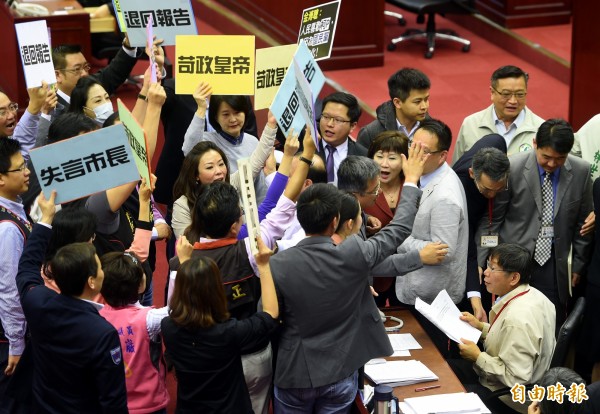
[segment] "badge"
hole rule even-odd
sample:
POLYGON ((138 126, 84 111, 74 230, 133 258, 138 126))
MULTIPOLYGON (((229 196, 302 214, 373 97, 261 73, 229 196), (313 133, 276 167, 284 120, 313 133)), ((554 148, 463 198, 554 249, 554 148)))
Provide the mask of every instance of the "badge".
POLYGON ((113 361, 115 365, 116 365, 120 364, 122 359, 121 348, 120 346, 110 350, 110 354, 113 361))
POLYGON ((529 144, 525 143, 519 146, 519 152, 523 152, 530 151, 532 148, 533 147, 529 144))
POLYGON ((498 235, 494 235, 490 234, 491 235, 482 235, 481 238, 481 247, 489 248, 498 246, 498 235))
POLYGON ((553 226, 542 226, 541 231, 541 238, 552 238, 554 237, 554 233, 553 226))

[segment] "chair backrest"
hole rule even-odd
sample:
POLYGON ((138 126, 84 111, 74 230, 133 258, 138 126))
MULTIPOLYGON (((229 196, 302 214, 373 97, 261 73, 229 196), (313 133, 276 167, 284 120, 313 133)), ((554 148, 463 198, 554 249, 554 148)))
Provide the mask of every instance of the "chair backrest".
POLYGON ((550 368, 563 366, 576 333, 581 325, 583 318, 585 303, 585 298, 580 296, 577 300, 573 309, 561 327, 558 336, 553 356, 550 364, 550 368))

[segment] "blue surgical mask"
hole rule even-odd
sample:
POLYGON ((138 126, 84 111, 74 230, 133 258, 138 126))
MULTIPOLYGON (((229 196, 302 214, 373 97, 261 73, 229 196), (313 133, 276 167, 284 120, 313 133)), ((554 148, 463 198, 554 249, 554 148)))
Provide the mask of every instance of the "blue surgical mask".
POLYGON ((113 110, 112 102, 107 102, 93 109, 94 115, 95 113, 95 118, 94 120, 101 126, 102 126, 109 116, 110 117, 114 112, 114 108, 113 110))

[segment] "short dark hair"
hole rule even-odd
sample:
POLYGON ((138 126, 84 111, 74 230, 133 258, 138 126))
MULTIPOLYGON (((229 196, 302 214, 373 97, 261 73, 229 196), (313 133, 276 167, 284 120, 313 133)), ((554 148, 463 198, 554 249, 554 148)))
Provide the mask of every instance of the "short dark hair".
POLYGON ((52 51, 52 57, 54 68, 57 70, 66 69, 66 56, 72 54, 81 53, 81 48, 79 45, 69 44, 61 45, 55 47, 52 51))
POLYGON ((431 118, 421 121, 418 129, 423 129, 434 135, 438 138, 438 151, 449 150, 452 143, 452 134, 450 128, 446 124, 439 120, 431 118))
MULTIPOLYGON (((577 372, 565 367, 555 367, 549 369, 542 377, 538 384, 541 387, 546 388, 549 386, 554 386, 559 382, 567 389, 569 389, 573 383, 574 385, 585 384, 584 380, 577 372)), ((583 412, 583 408, 584 404, 572 402, 566 397, 561 404, 548 398, 544 398, 540 403, 540 411, 544 414, 573 414, 583 412)))
POLYGON ((403 103, 409 97, 412 90, 427 90, 431 88, 431 83, 428 77, 420 70, 412 68, 402 68, 393 74, 388 80, 388 88, 390 99, 399 98, 403 103))
POLYGON ((11 167, 11 158, 16 154, 20 152, 21 148, 19 141, 11 138, 0 138, 0 174, 5 174, 11 167))
POLYGON ((225 182, 216 181, 211 184, 202 186, 202 190, 198 196, 193 211, 192 222, 187 232, 188 238, 192 243, 196 241, 202 236, 206 236, 212 238, 224 238, 228 233, 232 225, 239 220, 241 215, 240 198, 238 191, 231 185, 225 182))
POLYGON ((170 302, 170 318, 177 325, 192 330, 200 328, 208 328, 229 319, 228 307, 219 266, 211 259, 204 256, 194 256, 179 267, 175 281, 175 286, 170 302))
POLYGON ((341 193, 341 203, 339 213, 339 220, 338 225, 335 231, 338 232, 341 230, 344 223, 351 219, 355 220, 359 213, 360 209, 360 204, 357 198, 353 194, 347 193, 341 193))
POLYGON ((375 154, 379 151, 386 152, 394 152, 398 154, 403 154, 408 158, 408 148, 409 142, 408 138, 404 133, 397 131, 384 131, 376 135, 369 148, 367 157, 373 159, 375 154))
POLYGON ((523 77, 525 81, 526 87, 529 77, 528 73, 527 73, 518 67, 510 65, 506 65, 499 68, 494 71, 491 77, 491 85, 493 88, 497 88, 498 81, 499 79, 514 78, 519 78, 523 77))
POLYGON ((77 83, 70 96, 70 100, 68 112, 84 113, 84 108, 88 99, 89 90, 94 86, 98 85, 104 88, 100 82, 93 77, 89 76, 85 76, 79 79, 77 83))
POLYGON ((112 307, 122 307, 136 302, 139 298, 139 289, 142 281, 145 275, 139 259, 134 253, 110 252, 103 255, 100 260, 104 274, 104 280, 102 286, 101 293, 108 304, 112 307))
POLYGON ((487 148, 482 148, 472 157, 472 169, 474 177, 478 180, 480 179, 482 174, 486 174, 491 180, 496 182, 506 179, 510 169, 510 163, 507 154, 497 148, 491 147, 485 147, 487 148))
POLYGON ((351 193, 364 193, 368 188, 369 181, 379 177, 380 173, 380 168, 374 160, 363 156, 356 156, 355 155, 346 157, 340 164, 337 172, 338 178, 338 186, 339 190, 351 193))
POLYGON ((571 150, 574 144, 574 133, 570 124, 565 120, 557 118, 549 119, 540 125, 536 135, 536 144, 537 148, 542 148, 549 147, 561 154, 568 154, 571 150))
POLYGON ((350 94, 342 92, 334 92, 323 99, 322 105, 323 111, 329 102, 341 104, 347 107, 347 112, 351 122, 353 123, 358 121, 361 115, 361 110, 360 106, 356 97, 350 94))
POLYGON ((73 243, 88 242, 93 238, 96 228, 96 215, 87 209, 82 207, 66 207, 56 212, 52 224, 52 234, 46 250, 44 262, 44 271, 49 277, 50 273, 48 266, 59 249, 64 246, 73 243))
POLYGON ((66 139, 75 137, 85 133, 97 130, 98 126, 94 121, 86 116, 82 113, 72 113, 68 112, 62 114, 55 119, 54 119, 49 128, 48 133, 48 143, 55 143, 66 139))
POLYGON ((518 272, 520 275, 520 280, 519 284, 526 284, 530 282, 531 277, 532 265, 531 256, 528 250, 516 244, 510 243, 503 243, 491 249, 490 258, 494 258, 503 269, 509 272, 518 272))
POLYGON ((216 144, 210 141, 202 141, 195 145, 192 149, 186 156, 183 161, 180 171, 173 188, 173 200, 176 200, 183 195, 186 197, 191 211, 195 203, 199 189, 202 184, 198 182, 197 178, 198 174, 198 166, 203 155, 212 150, 220 154, 224 162, 227 167, 226 182, 229 182, 230 175, 228 158, 221 148, 216 144))
POLYGON ((51 273, 50 277, 54 279, 62 294, 69 296, 80 296, 83 292, 89 276, 96 277, 98 270, 98 265, 96 261, 96 251, 93 244, 85 242, 82 243, 74 243, 64 246, 57 251, 50 264, 51 273))
POLYGON ((243 95, 211 95, 208 111, 208 119, 210 123, 217 132, 221 132, 222 128, 218 122, 218 112, 222 103, 225 102, 236 111, 243 112, 245 116, 244 124, 241 126, 243 131, 248 121, 248 119, 251 109, 249 105, 247 97, 243 95))
POLYGON ((341 203, 341 193, 334 185, 319 183, 309 187, 301 193, 297 203, 297 214, 298 220, 306 234, 321 234, 326 231, 333 219, 338 216, 341 203))

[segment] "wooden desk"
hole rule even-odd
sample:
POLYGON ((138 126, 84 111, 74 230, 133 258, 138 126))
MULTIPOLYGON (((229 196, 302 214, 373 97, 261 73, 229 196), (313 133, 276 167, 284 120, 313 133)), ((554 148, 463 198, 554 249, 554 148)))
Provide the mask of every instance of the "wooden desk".
MULTIPOLYGON (((394 387, 394 395, 402 401, 406 398, 411 397, 460 392, 465 392, 464 388, 446 361, 439 352, 424 330, 416 320, 409 310, 398 310, 392 311, 388 310, 384 312, 388 316, 398 317, 404 322, 404 326, 398 331, 393 333, 410 333, 422 347, 422 349, 414 350, 410 350, 411 357, 391 357, 385 358, 391 360, 419 360, 438 376, 439 380, 404 386, 394 387), (431 385, 439 385, 441 387, 420 392, 415 392, 415 388, 430 386, 431 385)), ((391 326, 396 323, 387 323, 391 326)))
POLYGON ((18 46, 14 24, 44 19, 51 32, 52 40, 52 45, 67 44, 77 44, 81 46, 83 54, 87 57, 91 57, 90 34, 90 22, 89 15, 85 13, 78 2, 74 0, 44 0, 28 1, 24 1, 42 5, 48 9, 51 15, 42 17, 18 17, 14 10, 8 8, 5 2, 0 3, 0 37, 4 46, 0 49, 0 61, 4 63, 0 64, 0 85, 10 99, 18 103, 20 108, 26 109, 28 98, 18 46), (63 13, 66 9, 69 14, 51 14, 58 11, 63 13))

